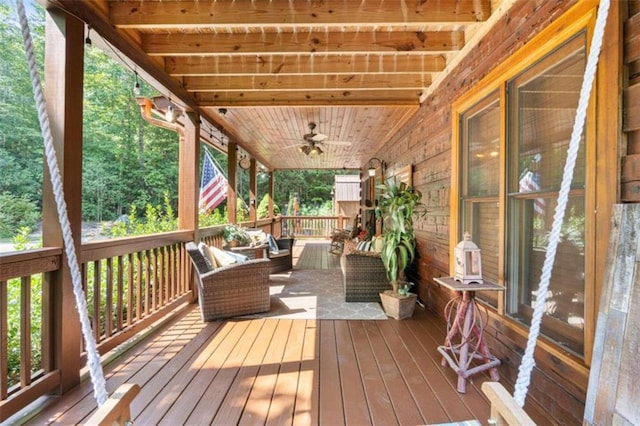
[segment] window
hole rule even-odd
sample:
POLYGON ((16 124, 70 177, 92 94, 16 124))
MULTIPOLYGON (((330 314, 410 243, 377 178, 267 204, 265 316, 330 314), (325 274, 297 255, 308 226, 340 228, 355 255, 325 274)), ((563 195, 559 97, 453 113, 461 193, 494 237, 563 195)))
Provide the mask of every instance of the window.
MULTIPOLYGON (((571 134, 586 62, 585 52, 586 40, 585 34, 581 33, 507 83, 508 126, 507 160, 508 177, 507 216, 508 252, 511 258, 507 266, 507 280, 518 285, 507 288, 507 314, 529 325, 544 260, 571 134)), ((585 239, 585 154, 583 137, 574 174, 563 226, 547 297, 545 315, 541 331, 563 346, 579 354, 583 353, 585 269, 584 255, 585 239)))
MULTIPOLYGON (((493 82, 493 90, 473 95, 454 105, 455 135, 459 145, 453 150, 458 173, 453 180, 458 200, 453 207, 458 218, 454 229, 459 237, 467 230, 482 251, 483 274, 486 279, 505 284, 505 293, 479 292, 477 298, 525 327, 529 326, 554 215, 586 62, 587 38, 585 28, 534 59, 528 59, 493 82)), ((585 260, 587 195, 586 146, 588 127, 582 139, 552 276, 541 333, 561 347, 579 356, 584 356, 585 322, 586 264, 585 260)))
MULTIPOLYGON (((500 115, 499 92, 494 92, 462 114, 460 120, 460 131, 462 148, 461 169, 465 171, 461 187, 462 201, 460 214, 462 227, 461 233, 470 232, 473 241, 482 249, 482 260, 483 276, 490 281, 498 282, 498 269, 499 221, 495 220, 499 216, 498 207, 499 203, 500 135, 500 115)), ((497 308, 498 292, 481 292, 476 296, 497 308)))

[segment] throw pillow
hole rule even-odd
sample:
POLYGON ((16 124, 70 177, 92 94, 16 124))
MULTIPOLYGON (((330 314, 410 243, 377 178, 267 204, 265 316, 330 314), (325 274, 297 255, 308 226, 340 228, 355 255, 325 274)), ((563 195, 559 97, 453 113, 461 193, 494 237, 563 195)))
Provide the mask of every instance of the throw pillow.
POLYGON ((377 253, 381 253, 384 245, 384 239, 382 235, 381 236, 375 237, 374 238, 376 239, 372 240, 371 251, 373 251, 377 253))
POLYGON ((199 250, 203 256, 208 267, 212 270, 218 267, 218 265, 211 251, 210 247, 203 242, 201 242, 197 245, 199 250))
POLYGON ((249 257, 240 253, 238 253, 231 251, 225 251, 225 253, 237 260, 235 261, 238 263, 243 263, 249 260, 249 257))
POLYGON ((357 246, 357 250, 364 251, 369 251, 371 246, 371 241, 361 241, 357 246))
POLYGON ((279 252, 279 248, 275 239, 272 234, 267 234, 267 240, 270 250, 272 253, 276 254, 279 252))
POLYGON ((231 256, 225 251, 216 247, 210 247, 213 256, 219 268, 220 267, 225 266, 237 263, 237 260, 231 256))

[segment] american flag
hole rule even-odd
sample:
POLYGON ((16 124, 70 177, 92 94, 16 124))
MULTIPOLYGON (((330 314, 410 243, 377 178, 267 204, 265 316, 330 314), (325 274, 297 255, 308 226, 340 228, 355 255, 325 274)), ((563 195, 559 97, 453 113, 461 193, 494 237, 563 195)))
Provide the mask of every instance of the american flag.
POLYGON ((217 207, 227 196, 227 188, 228 184, 226 179, 224 176, 218 169, 214 163, 208 152, 206 152, 205 155, 200 190, 200 200, 199 204, 201 212, 207 212, 217 207))

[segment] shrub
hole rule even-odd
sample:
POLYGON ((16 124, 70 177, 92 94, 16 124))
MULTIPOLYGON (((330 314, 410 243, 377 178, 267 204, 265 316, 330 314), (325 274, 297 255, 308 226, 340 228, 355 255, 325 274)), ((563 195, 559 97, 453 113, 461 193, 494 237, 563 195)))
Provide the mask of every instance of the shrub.
POLYGON ((18 196, 6 193, 0 194, 0 237, 4 238, 11 237, 22 227, 28 227, 33 228, 40 218, 40 213, 35 203, 31 202, 26 196, 18 196))

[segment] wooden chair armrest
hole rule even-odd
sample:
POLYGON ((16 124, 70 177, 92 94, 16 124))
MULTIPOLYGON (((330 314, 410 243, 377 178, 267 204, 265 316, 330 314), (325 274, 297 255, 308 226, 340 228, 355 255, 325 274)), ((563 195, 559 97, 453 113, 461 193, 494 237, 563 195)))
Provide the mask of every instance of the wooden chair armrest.
POLYGON ((491 419, 496 423, 492 423, 499 426, 504 425, 508 425, 535 426, 535 423, 515 401, 505 388, 498 382, 484 382, 481 387, 483 392, 487 397, 491 404, 491 419))
POLYGON ((116 390, 107 400, 88 420, 86 424, 91 425, 103 426, 122 425, 126 425, 131 420, 130 407, 131 403, 135 397, 140 391, 140 386, 134 383, 130 384, 125 383, 119 386, 116 390))

